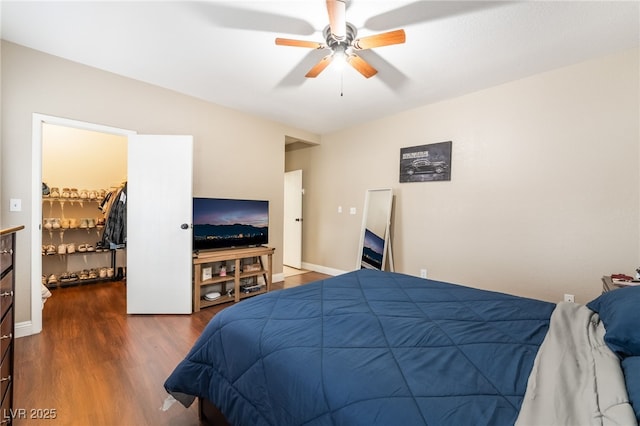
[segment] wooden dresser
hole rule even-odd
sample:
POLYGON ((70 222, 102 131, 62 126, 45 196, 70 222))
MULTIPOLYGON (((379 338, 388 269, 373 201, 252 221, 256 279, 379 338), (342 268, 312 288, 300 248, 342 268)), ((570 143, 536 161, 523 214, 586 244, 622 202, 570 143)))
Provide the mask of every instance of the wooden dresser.
POLYGON ((16 232, 24 228, 24 226, 0 230, 0 328, 0 396, 1 400, 0 419, 0 424, 12 424, 12 418, 11 414, 13 407, 13 377, 14 355, 14 334, 15 314, 14 310, 15 276, 14 268, 15 260, 15 252, 16 232))

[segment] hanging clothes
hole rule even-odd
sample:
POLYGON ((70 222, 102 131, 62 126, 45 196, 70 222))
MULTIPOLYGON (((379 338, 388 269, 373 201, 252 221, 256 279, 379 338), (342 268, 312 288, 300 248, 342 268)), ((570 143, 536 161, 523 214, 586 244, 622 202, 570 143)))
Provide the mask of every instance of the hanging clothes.
POLYGON ((101 208, 108 208, 108 212, 105 212, 106 217, 105 228, 103 233, 102 242, 104 246, 108 246, 112 249, 121 248, 126 244, 126 219, 127 183, 125 182, 122 188, 106 197, 101 208))

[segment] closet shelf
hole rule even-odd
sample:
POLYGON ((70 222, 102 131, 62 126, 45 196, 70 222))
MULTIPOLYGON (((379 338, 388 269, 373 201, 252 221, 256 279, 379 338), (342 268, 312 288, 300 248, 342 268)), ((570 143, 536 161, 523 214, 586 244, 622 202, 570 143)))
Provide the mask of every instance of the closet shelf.
POLYGON ((92 198, 94 199, 86 198, 76 198, 54 197, 43 197, 42 200, 44 202, 48 201, 53 202, 53 201, 74 203, 93 202, 99 203, 103 201, 103 198, 92 198))
POLYGON ((107 250, 98 251, 92 250, 94 251, 87 251, 81 252, 76 250, 75 252, 71 253, 58 253, 57 251, 54 253, 49 254, 43 253, 42 256, 44 257, 65 256, 85 255, 88 254, 111 254, 111 253, 116 250, 107 249, 107 250))
POLYGON ((58 288, 62 288, 66 287, 77 286, 88 284, 100 283, 105 282, 113 282, 115 278, 96 278, 92 279, 79 279, 72 281, 60 282, 60 281, 55 284, 46 284, 46 287, 51 290, 58 288))

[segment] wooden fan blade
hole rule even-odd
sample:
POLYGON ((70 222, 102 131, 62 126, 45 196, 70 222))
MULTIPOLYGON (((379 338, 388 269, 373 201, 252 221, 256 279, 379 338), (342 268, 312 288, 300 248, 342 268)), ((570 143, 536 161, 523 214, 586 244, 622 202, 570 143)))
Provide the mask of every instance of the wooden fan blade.
POLYGON ((305 77, 310 78, 314 78, 318 76, 332 61, 333 59, 333 55, 328 55, 323 58, 313 67, 309 71, 305 76, 305 77))
POLYGON ((326 4, 329 17, 329 24, 331 35, 338 41, 344 41, 346 38, 346 0, 326 0, 326 4))
POLYGON ((325 45, 321 43, 317 42, 292 39, 279 38, 275 38, 275 44, 278 45, 284 46, 303 47, 307 48, 320 49, 325 47, 325 45))
POLYGON ((404 43, 406 40, 406 35, 403 29, 397 30, 361 38, 353 41, 352 46, 357 50, 363 50, 372 48, 404 43))
POLYGON ((346 59, 349 64, 366 78, 370 78, 377 73, 377 70, 359 56, 354 54, 350 54, 346 59))

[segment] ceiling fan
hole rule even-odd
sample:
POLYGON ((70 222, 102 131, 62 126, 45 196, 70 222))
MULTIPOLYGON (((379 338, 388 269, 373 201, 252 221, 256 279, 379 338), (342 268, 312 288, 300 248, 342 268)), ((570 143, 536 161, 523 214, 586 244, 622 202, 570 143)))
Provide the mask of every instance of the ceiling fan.
POLYGON ((346 0, 326 0, 326 4, 329 18, 329 24, 323 31, 325 43, 292 39, 280 38, 275 39, 275 45, 301 47, 319 49, 328 49, 332 51, 309 70, 305 77, 310 78, 316 78, 335 58, 342 58, 367 79, 373 76, 378 72, 375 68, 355 53, 356 51, 391 45, 404 43, 406 39, 404 29, 396 30, 356 39, 357 31, 354 25, 346 21, 346 0))

